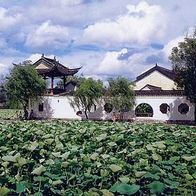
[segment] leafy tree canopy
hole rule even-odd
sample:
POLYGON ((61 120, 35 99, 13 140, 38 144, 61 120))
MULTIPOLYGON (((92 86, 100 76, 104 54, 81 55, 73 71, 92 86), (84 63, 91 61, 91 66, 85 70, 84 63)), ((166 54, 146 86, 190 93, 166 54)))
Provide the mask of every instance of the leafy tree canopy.
POLYGON ((40 96, 44 93, 46 88, 46 84, 44 80, 38 74, 36 70, 29 64, 18 64, 20 65, 15 65, 10 74, 6 83, 6 88, 8 97, 10 102, 15 103, 13 104, 22 105, 25 109, 28 105, 29 99, 35 99, 39 96, 40 96))
POLYGON ((109 79, 108 81, 109 85, 108 90, 106 94, 106 102, 108 102, 112 104, 115 110, 122 112, 127 111, 132 109, 135 103, 135 100, 133 88, 133 84, 127 80, 128 79, 121 77, 116 78, 118 79, 109 79))
POLYGON ((74 100, 72 104, 74 106, 78 106, 76 107, 81 108, 84 110, 86 118, 88 119, 88 111, 89 113, 92 107, 93 106, 100 101, 100 99, 103 94, 103 83, 100 81, 93 80, 92 78, 84 79, 86 78, 80 78, 80 79, 78 82, 76 90, 74 93, 74 100))
POLYGON ((189 100, 194 103, 195 103, 195 122, 196 120, 196 31, 195 29, 195 33, 191 36, 185 38, 184 41, 179 43, 178 46, 173 48, 172 51, 170 58, 171 62, 173 66, 173 70, 174 70, 176 74, 176 78, 175 80, 178 86, 179 87, 183 89, 188 100, 189 100))

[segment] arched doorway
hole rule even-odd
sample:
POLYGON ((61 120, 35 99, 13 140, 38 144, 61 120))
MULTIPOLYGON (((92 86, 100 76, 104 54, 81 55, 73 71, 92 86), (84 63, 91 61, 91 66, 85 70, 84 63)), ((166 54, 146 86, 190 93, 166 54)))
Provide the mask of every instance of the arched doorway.
POLYGON ((138 117, 153 117, 153 109, 149 104, 145 103, 142 103, 138 105, 135 110, 135 115, 138 117))

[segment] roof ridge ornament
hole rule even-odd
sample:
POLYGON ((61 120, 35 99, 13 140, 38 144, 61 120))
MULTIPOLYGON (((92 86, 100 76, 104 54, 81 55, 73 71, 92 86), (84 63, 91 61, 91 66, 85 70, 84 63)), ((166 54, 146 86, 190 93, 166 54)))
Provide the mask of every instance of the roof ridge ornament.
POLYGON ((45 57, 44 56, 44 53, 43 52, 41 58, 45 57))

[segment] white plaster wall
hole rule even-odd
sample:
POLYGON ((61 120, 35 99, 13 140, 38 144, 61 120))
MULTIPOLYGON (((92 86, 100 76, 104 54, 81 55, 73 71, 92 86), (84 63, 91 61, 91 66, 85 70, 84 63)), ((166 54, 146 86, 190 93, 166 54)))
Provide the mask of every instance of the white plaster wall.
MULTIPOLYGON (((136 99, 136 106, 142 103, 148 103, 153 109, 153 113, 154 113, 153 117, 148 117, 148 119, 156 120, 160 120, 164 121, 169 120, 194 120, 194 105, 189 102, 185 97, 167 96, 137 96, 136 99), (182 103, 187 103, 189 106, 189 112, 186 114, 180 114, 178 111, 178 106, 182 103), (163 103, 167 103, 170 107, 170 112, 166 113, 168 114, 163 114, 160 110, 160 105, 163 103)), ((137 119, 139 118, 138 116, 137 119)))
MULTIPOLYGON (((144 103, 148 103, 153 109, 153 113, 154 113, 153 117, 136 117, 136 119, 147 119, 164 121, 169 120, 194 120, 194 105, 189 102, 185 97, 167 96, 137 96, 136 99, 136 104, 135 109, 139 104, 144 103), (178 110, 178 106, 182 103, 186 103, 190 106, 189 110, 190 109, 188 113, 184 115, 179 113, 178 110), (170 111, 166 114, 161 113, 160 109, 160 105, 163 103, 167 103, 170 107, 170 111)), ((70 103, 73 98, 72 96, 45 96, 42 101, 44 104, 44 111, 39 113, 38 108, 38 103, 34 104, 33 108, 35 113, 37 117, 44 118, 68 119, 76 119, 81 120, 83 117, 85 120, 84 111, 82 116, 77 116, 76 113, 78 110, 77 108, 73 108, 70 103)), ((107 120, 112 118, 112 112, 110 113, 106 113, 103 108, 104 104, 104 102, 103 102, 99 105, 97 105, 97 107, 96 111, 92 112, 89 113, 89 118, 92 119, 98 119, 107 120)), ((134 111, 131 111, 124 114, 124 119, 128 119, 135 118, 134 113, 134 111)))
POLYGON ((135 81, 135 85, 134 90, 139 90, 141 89, 148 84, 155 86, 161 87, 164 90, 172 90, 176 88, 174 81, 165 76, 159 72, 157 71, 152 72, 149 76, 148 76, 136 82, 135 81))
POLYGON ((34 106, 33 106, 36 116, 42 118, 47 118, 66 119, 76 119, 80 120, 81 118, 81 117, 76 115, 76 113, 78 110, 73 108, 70 103, 70 100, 73 98, 70 96, 46 96, 38 103, 34 104, 34 106), (39 112, 38 110, 38 106, 41 101, 44 105, 44 110, 43 112, 39 112))

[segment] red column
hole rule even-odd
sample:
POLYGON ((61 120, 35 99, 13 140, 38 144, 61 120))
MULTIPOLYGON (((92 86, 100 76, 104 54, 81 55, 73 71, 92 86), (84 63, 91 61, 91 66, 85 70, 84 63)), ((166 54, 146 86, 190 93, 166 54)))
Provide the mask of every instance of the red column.
POLYGON ((54 81, 54 77, 51 77, 51 90, 50 94, 53 95, 53 91, 54 81))

